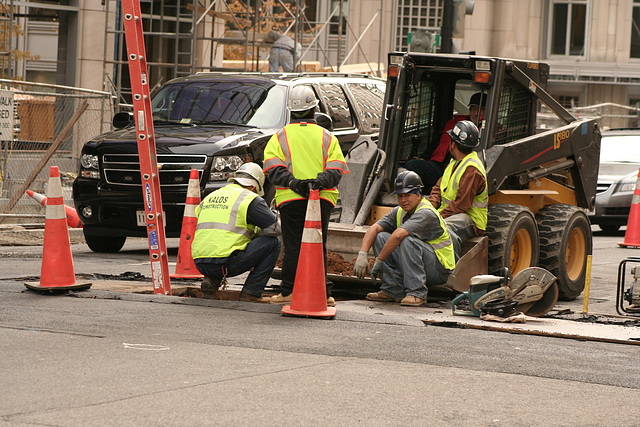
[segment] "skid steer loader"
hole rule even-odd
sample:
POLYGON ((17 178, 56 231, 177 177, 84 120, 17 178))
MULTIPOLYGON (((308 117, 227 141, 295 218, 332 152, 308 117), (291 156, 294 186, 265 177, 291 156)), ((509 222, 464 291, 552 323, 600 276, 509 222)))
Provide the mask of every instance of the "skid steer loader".
POLYGON ((468 289, 470 277, 477 274, 498 273, 507 267, 514 276, 520 271, 533 266, 541 266, 556 276, 559 299, 574 299, 582 292, 585 283, 587 258, 592 252, 591 225, 585 212, 594 206, 600 147, 600 132, 596 121, 576 119, 544 90, 549 73, 549 64, 536 62, 470 55, 411 53, 390 53, 384 111, 379 138, 363 137, 353 145, 346 158, 352 173, 345 175, 340 185, 341 213, 339 223, 330 225, 329 241, 344 246, 348 235, 356 237, 398 203, 391 193, 394 178, 408 160, 419 157, 428 159, 430 154, 437 146, 446 123, 453 118, 468 114, 468 101, 473 94, 480 92, 486 99, 485 111, 480 124, 480 145, 477 149, 486 166, 489 197, 488 226, 484 237, 472 239, 463 246, 464 254, 446 285, 450 290, 463 291, 468 289), (566 124, 556 129, 536 129, 536 114, 542 103, 552 111, 566 124))

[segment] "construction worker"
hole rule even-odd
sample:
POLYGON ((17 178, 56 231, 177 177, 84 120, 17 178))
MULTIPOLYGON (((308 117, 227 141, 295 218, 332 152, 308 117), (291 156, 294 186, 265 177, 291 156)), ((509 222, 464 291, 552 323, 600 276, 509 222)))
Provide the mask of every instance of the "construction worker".
POLYGON ((205 277, 202 288, 205 295, 214 294, 226 277, 233 277, 251 270, 239 296, 240 301, 268 303, 270 298, 261 296, 276 264, 281 246, 278 236, 281 234, 280 225, 276 216, 268 207, 263 198, 265 177, 261 167, 255 163, 244 163, 237 171, 226 186, 209 194, 196 208, 197 224, 191 249, 196 267, 205 277))
POLYGON ((432 189, 428 199, 439 212, 452 232, 457 256, 461 257, 460 248, 462 242, 474 236, 482 236, 486 230, 488 203, 486 173, 484 166, 474 149, 479 143, 479 130, 472 121, 460 121, 448 132, 451 138, 449 149, 453 157, 441 178, 432 189))
POLYGON ((471 120, 479 128, 484 117, 487 95, 481 92, 477 92, 472 95, 468 103, 469 115, 455 115, 446 124, 441 134, 439 144, 431 154, 428 161, 422 158, 415 158, 407 161, 403 168, 414 171, 419 174, 423 182, 425 194, 428 194, 441 176, 449 162, 451 155, 449 148, 451 141, 449 131, 454 127, 457 122, 464 120, 471 120))
POLYGON ((269 62, 269 72, 279 72, 281 67, 284 72, 293 72, 295 67, 294 61, 300 60, 301 52, 301 47, 300 43, 296 42, 290 37, 284 34, 281 34, 271 29, 265 38, 265 43, 273 43, 270 49, 269 62))
MULTIPOLYGON (((338 184, 343 174, 349 172, 338 140, 330 132, 315 123, 314 116, 318 101, 310 86, 300 85, 293 88, 289 96, 288 105, 291 112, 291 123, 272 136, 264 149, 264 170, 270 182, 276 186, 275 198, 277 207, 281 215, 284 252, 282 275, 281 293, 272 297, 271 302, 275 304, 290 303, 294 285, 310 188, 320 190, 321 218, 326 273, 327 259, 326 239, 330 214, 338 199, 338 184)), ((331 294, 331 282, 327 280, 327 306, 335 306, 335 301, 331 294)))
POLYGON ((376 258, 370 273, 373 282, 379 275, 382 282, 379 292, 369 293, 366 298, 373 301, 400 301, 401 305, 410 306, 423 306, 427 301, 428 287, 443 284, 455 266, 454 249, 444 221, 437 211, 421 194, 422 184, 419 175, 411 171, 403 171, 396 177, 394 194, 397 194, 399 206, 394 208, 385 216, 369 228, 364 235, 359 253, 354 266, 354 275, 362 279, 367 273, 369 266, 367 255, 372 245, 376 258))

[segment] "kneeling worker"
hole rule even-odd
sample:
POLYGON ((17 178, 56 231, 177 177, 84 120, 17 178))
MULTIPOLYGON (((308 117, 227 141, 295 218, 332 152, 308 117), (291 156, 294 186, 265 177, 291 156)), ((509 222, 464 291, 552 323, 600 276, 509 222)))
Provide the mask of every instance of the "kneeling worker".
POLYGON ((372 246, 377 257, 370 274, 373 281, 380 275, 382 284, 379 292, 367 294, 366 299, 374 301, 400 301, 401 305, 412 306, 423 306, 427 301, 428 287, 443 284, 455 266, 454 249, 445 224, 439 213, 421 194, 422 184, 420 177, 413 171, 403 171, 396 177, 394 194, 397 194, 399 206, 394 208, 384 217, 370 227, 365 234, 354 268, 354 275, 362 279, 368 271, 367 253, 372 246))
POLYGON ((235 177, 229 179, 230 184, 208 195, 196 209, 197 225, 192 247, 192 254, 196 267, 205 277, 202 287, 206 295, 216 291, 225 277, 233 277, 251 270, 240 294, 239 300, 263 303, 269 303, 269 297, 262 297, 263 292, 277 261, 281 246, 278 236, 281 232, 279 222, 275 214, 270 210, 262 197, 265 177, 261 167, 254 163, 245 163, 238 170, 235 177))

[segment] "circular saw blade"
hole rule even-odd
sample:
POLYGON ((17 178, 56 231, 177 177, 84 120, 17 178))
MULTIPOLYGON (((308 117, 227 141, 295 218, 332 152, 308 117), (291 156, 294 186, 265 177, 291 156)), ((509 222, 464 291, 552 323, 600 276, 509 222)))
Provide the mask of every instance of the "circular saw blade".
POLYGON ((537 301, 520 305, 519 308, 522 312, 528 316, 539 317, 547 313, 554 307, 558 300, 559 293, 557 284, 555 281, 544 293, 541 298, 537 301))

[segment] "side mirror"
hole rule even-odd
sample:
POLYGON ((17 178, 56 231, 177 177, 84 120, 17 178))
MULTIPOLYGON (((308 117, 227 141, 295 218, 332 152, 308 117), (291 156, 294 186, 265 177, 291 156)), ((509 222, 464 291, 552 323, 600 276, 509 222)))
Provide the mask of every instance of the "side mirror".
POLYGON ((331 118, 329 115, 322 113, 315 113, 314 118, 317 124, 331 132, 332 130, 333 132, 333 123, 331 118))
POLYGON ((126 127, 134 122, 134 117, 132 113, 128 112, 121 112, 115 114, 112 121, 113 126, 117 129, 121 129, 126 127))

